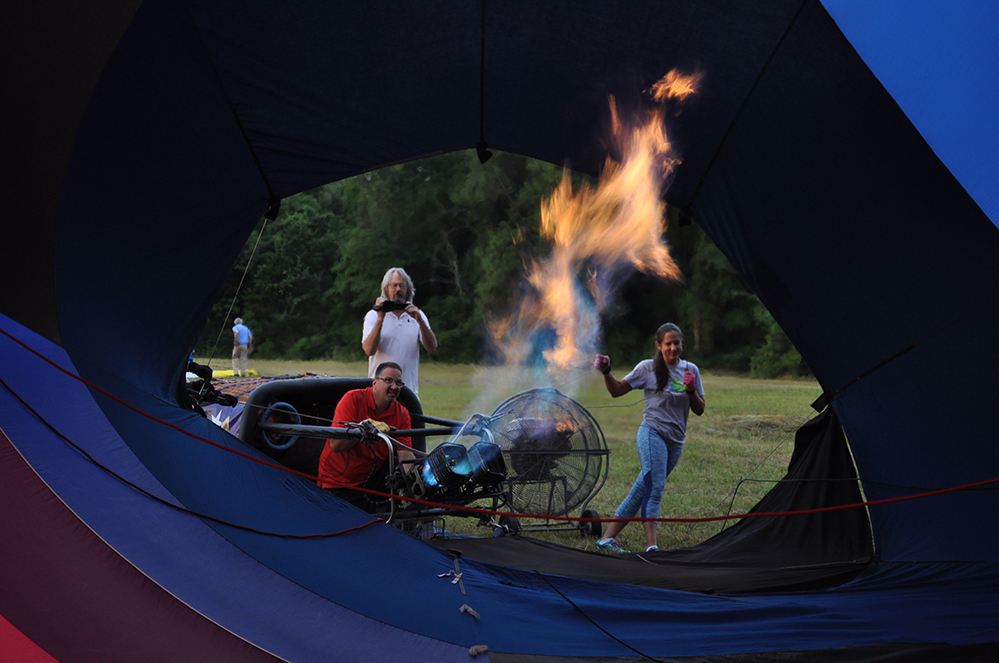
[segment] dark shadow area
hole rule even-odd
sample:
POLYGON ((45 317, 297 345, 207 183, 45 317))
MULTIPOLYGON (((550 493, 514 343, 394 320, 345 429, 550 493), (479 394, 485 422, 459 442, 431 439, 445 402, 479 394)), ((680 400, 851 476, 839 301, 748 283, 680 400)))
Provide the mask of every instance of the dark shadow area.
MULTIPOLYGON (((748 517, 696 546, 670 551, 612 556, 522 537, 515 538, 435 540, 440 547, 459 550, 466 557, 549 574, 707 593, 745 593, 813 590, 838 586, 858 576, 872 561, 874 552, 871 531, 865 508, 852 508, 817 513, 748 517)), ((786 476, 749 513, 784 514, 862 502, 856 471, 839 421, 831 407, 800 428, 795 435, 795 447, 786 476)))

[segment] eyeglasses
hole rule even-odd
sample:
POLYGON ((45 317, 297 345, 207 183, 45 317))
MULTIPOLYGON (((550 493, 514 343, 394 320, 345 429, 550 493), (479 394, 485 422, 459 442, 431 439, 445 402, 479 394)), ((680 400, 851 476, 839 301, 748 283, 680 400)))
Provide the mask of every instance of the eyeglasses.
POLYGON ((380 377, 373 378, 377 380, 382 380, 389 385, 395 385, 401 388, 405 386, 405 383, 401 380, 396 380, 392 378, 380 377))

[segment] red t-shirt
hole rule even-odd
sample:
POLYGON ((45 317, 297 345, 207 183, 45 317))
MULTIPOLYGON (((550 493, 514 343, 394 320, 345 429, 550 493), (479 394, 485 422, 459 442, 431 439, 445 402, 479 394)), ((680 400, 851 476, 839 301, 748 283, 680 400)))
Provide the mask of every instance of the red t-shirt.
MULTIPOLYGON (((367 443, 359 442, 346 451, 333 451, 328 443, 324 447, 320 458, 318 484, 321 488, 351 488, 362 487, 377 462, 379 467, 388 459, 388 448, 381 439, 367 443)), ((408 409, 396 401, 382 412, 376 412, 372 387, 348 391, 340 400, 335 410, 333 427, 343 427, 338 422, 359 423, 368 419, 384 422, 398 429, 411 429, 411 418, 408 409)), ((395 438, 406 446, 412 447, 411 437, 395 438)))

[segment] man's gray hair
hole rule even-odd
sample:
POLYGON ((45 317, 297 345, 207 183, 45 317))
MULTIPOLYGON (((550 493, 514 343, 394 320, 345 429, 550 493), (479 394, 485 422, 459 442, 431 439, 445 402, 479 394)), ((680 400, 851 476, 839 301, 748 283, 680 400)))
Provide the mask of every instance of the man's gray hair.
POLYGON ((390 299, 387 293, 387 287, 392 277, 392 273, 398 273, 405 282, 407 287, 407 293, 406 300, 412 302, 415 297, 415 288, 412 280, 403 268, 399 267, 391 267, 385 274, 381 283, 381 292, 383 297, 390 299))
POLYGON ((235 317, 234 324, 236 325, 240 325, 243 323, 243 319, 239 317, 237 317, 236 319, 235 317))

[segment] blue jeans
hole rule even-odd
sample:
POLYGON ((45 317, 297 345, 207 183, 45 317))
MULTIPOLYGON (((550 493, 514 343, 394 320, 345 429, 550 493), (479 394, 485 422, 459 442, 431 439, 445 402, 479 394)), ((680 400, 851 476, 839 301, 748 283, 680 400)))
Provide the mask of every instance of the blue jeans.
POLYGON ((637 435, 637 446, 642 470, 628 495, 622 502, 614 514, 618 518, 630 518, 639 513, 642 518, 658 518, 666 480, 677 464, 683 449, 683 445, 667 441, 644 421, 640 426, 637 435))

